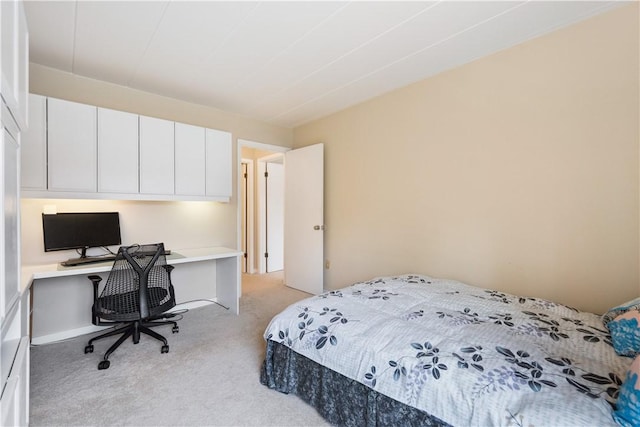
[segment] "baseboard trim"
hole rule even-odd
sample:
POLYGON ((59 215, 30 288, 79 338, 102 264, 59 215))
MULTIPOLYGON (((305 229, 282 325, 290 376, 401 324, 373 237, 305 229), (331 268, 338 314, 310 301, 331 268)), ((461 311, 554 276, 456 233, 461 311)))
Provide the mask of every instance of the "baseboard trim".
POLYGON ((177 304, 168 312, 173 312, 185 309, 190 309, 197 308, 217 303, 217 298, 211 298, 213 299, 191 301, 177 304))
POLYGON ((31 342, 32 345, 38 345, 47 344, 68 339, 87 334, 100 331, 109 328, 109 326, 100 326, 90 325, 88 326, 64 331, 52 334, 45 335, 38 337, 32 337, 31 342))

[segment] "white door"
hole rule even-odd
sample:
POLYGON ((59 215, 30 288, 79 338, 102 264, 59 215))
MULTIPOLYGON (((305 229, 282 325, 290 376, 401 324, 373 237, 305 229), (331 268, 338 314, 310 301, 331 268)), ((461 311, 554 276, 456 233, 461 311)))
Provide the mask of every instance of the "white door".
POLYGON ((284 241, 283 237, 284 217, 284 166, 280 163, 266 163, 266 171, 268 175, 266 179, 266 192, 265 197, 266 209, 266 216, 265 220, 266 228, 266 232, 265 239, 267 256, 265 261, 266 267, 266 272, 272 272, 284 269, 284 241))
POLYGON ((285 285, 313 294, 323 293, 323 243, 324 239, 323 200, 323 143, 285 152, 285 208, 284 245, 285 285))

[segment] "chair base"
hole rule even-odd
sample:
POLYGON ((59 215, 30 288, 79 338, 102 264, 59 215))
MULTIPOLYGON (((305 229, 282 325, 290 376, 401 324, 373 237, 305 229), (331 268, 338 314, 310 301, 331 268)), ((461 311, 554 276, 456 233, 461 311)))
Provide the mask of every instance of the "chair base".
POLYGON ((127 338, 132 337, 133 343, 138 344, 141 332, 162 342, 161 353, 168 353, 169 347, 166 338, 149 328, 166 325, 172 325, 172 333, 180 332, 176 321, 134 321, 123 326, 106 332, 89 340, 84 353, 93 353, 93 342, 108 337, 122 334, 114 344, 112 344, 105 354, 102 361, 98 365, 99 370, 107 369, 110 365, 108 358, 127 338))

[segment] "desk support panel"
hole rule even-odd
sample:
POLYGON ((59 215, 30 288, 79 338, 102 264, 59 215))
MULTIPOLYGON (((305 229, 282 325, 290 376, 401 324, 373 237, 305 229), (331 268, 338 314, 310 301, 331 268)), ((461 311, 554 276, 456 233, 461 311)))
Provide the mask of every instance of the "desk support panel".
POLYGON ((217 269, 216 276, 218 302, 224 306, 229 308, 229 310, 235 314, 239 314, 239 300, 241 296, 241 287, 240 264, 237 257, 229 258, 219 259, 216 264, 217 269))
MULTIPOLYGON (((93 288, 87 276, 91 274, 97 274, 103 277, 103 284, 109 273, 110 265, 96 265, 86 268, 60 270, 57 265, 47 266, 34 266, 30 271, 28 267, 23 268, 23 275, 33 275, 32 285, 32 344, 41 344, 97 331, 103 328, 91 324, 91 307, 93 303, 93 288)), ((235 314, 239 314, 239 299, 241 295, 241 280, 239 256, 241 252, 225 248, 186 249, 180 258, 169 259, 168 263, 176 267, 172 274, 178 304, 193 300, 204 299, 217 301, 235 314)))

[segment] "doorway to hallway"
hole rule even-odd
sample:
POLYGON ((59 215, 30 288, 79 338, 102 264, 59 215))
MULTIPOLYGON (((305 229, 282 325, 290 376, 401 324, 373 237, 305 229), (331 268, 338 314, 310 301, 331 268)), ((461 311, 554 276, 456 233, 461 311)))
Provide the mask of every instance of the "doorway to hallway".
POLYGON ((283 270, 284 266, 284 167, 282 154, 274 154, 258 159, 258 196, 259 200, 258 211, 260 238, 260 259, 259 272, 268 273, 283 270))
MULTIPOLYGON (((255 273, 259 274, 283 270, 284 263, 284 170, 283 153, 269 150, 270 146, 264 146, 258 143, 259 147, 241 146, 241 166, 240 177, 242 181, 240 186, 241 222, 240 238, 241 248, 245 255, 242 272, 251 274, 255 273)), ((287 149, 282 147, 283 151, 287 149)))
MULTIPOLYGON (((238 139, 238 170, 249 170, 240 164, 255 164, 256 174, 249 184, 245 183, 246 188, 254 188, 253 196, 239 197, 238 210, 238 246, 245 245, 247 258, 246 273, 264 273, 283 270, 286 286, 319 295, 324 289, 324 219, 323 209, 324 177, 323 144, 319 143, 292 150, 285 147, 270 145, 238 139), (254 217, 248 213, 255 204, 254 217), (277 190, 271 187, 277 182, 277 190)), ((238 193, 242 193, 240 180, 238 180, 238 193)))

